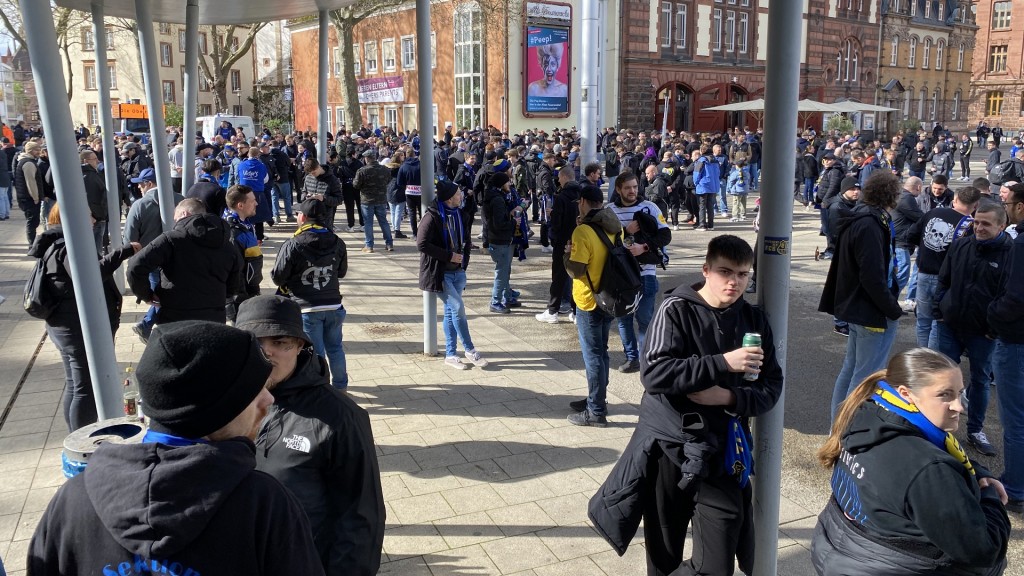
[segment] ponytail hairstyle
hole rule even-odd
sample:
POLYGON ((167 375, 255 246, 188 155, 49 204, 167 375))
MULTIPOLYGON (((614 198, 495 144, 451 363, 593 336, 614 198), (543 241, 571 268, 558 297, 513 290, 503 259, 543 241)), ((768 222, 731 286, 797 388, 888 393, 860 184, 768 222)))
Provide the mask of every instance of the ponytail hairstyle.
POLYGON ((957 365, 943 354, 926 348, 915 348, 893 355, 885 369, 875 372, 865 379, 841 404, 833 422, 830 435, 823 446, 818 450, 817 455, 820 464, 830 470, 838 459, 841 449, 841 440, 858 409, 873 396, 879 381, 884 380, 895 389, 902 385, 915 391, 932 384, 934 376, 946 371, 960 369, 957 365))

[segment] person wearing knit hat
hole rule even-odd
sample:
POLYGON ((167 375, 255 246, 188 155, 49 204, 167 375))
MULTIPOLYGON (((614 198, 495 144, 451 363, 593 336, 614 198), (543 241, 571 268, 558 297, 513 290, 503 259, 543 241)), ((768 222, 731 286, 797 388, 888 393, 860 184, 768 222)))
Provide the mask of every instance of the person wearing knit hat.
POLYGON ((14 165, 13 178, 17 201, 26 218, 26 235, 29 246, 33 244, 40 221, 44 187, 43 174, 39 169, 39 158, 41 154, 41 147, 39 143, 33 140, 26 143, 22 152, 18 155, 14 165))
POLYGON ((332 387, 327 362, 312 350, 308 336, 304 333, 301 309, 293 300, 282 296, 261 295, 243 302, 239 308, 236 326, 255 336, 273 368, 267 386, 276 400, 262 424, 257 442, 257 469, 273 476, 290 489, 304 509, 310 522, 317 550, 328 574, 375 574, 379 570, 385 523, 385 511, 378 464, 368 414, 343 392, 332 387))
POLYGON ((151 421, 141 443, 102 443, 90 457, 86 470, 63 485, 40 520, 29 549, 28 572, 36 574, 59 574, 71 566, 120 566, 122 572, 144 563, 147 570, 177 573, 324 574, 308 520, 296 499, 276 480, 256 469, 255 436, 273 398, 265 386, 271 370, 255 336, 235 328, 210 322, 184 321, 156 331, 139 362, 136 375, 145 412, 151 421))
POLYGON ((489 364, 475 348, 470 333, 463 297, 466 281, 466 274, 471 252, 469 237, 469 227, 466 223, 467 215, 460 209, 463 199, 463 191, 457 184, 439 179, 436 183, 437 199, 426 209, 417 234, 417 244, 420 254, 420 267, 419 286, 421 290, 435 293, 444 305, 443 330, 445 337, 445 365, 460 370, 468 369, 470 364, 483 368, 489 364), (458 340, 462 341, 466 363, 458 356, 458 340))
POLYGON ((511 192, 510 177, 507 172, 494 172, 489 177, 481 206, 485 224, 485 246, 494 263, 494 277, 490 307, 491 313, 508 314, 511 307, 516 307, 520 305, 510 285, 511 263, 513 255, 512 244, 519 219, 524 209, 518 204, 510 207, 506 198, 511 192))

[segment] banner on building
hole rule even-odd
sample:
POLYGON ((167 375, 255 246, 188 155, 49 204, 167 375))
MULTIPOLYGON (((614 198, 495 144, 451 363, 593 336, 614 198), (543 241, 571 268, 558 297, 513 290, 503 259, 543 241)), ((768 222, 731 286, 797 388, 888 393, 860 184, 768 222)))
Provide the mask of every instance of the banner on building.
POLYGON ((386 76, 375 78, 358 80, 358 101, 362 104, 373 103, 396 102, 405 102, 403 76, 386 76))
POLYGON ((567 116, 569 112, 569 92, 571 60, 569 28, 539 26, 526 26, 526 53, 524 58, 525 72, 525 114, 567 116))

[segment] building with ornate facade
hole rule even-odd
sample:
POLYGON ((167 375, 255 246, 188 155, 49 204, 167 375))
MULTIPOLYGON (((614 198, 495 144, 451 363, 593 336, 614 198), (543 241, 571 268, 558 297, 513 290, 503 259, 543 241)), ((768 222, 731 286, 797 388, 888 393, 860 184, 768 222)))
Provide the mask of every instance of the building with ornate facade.
POLYGON ((1014 131, 1024 128, 1024 57, 1024 0, 975 0, 974 5, 978 27, 973 57, 972 78, 970 85, 969 117, 972 126, 981 121, 987 122, 989 126, 999 125, 1007 132, 1014 131))
POLYGON ((968 128, 968 104, 977 27, 970 0, 889 0, 882 7, 882 38, 879 62, 878 103, 900 111, 882 115, 879 122, 883 130, 893 132, 899 127, 912 125, 916 119, 928 131, 936 122, 955 132, 968 128))

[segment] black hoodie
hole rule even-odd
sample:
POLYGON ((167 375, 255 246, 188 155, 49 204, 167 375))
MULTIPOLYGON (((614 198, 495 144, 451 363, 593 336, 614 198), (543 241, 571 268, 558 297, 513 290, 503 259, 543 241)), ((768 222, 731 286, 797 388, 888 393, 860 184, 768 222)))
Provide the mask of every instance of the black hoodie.
POLYGON ((549 235, 551 245, 556 247, 556 250, 564 251, 564 246, 571 238, 576 225, 576 220, 578 216, 578 200, 581 189, 580 184, 574 181, 570 181, 563 186, 554 197, 550 218, 549 235))
POLYGON ((516 230, 516 224, 511 215, 511 211, 507 205, 504 191, 487 185, 482 205, 484 224, 484 233, 487 243, 499 246, 507 246, 511 244, 516 230))
POLYGON ((344 242, 336 235, 328 229, 318 225, 306 224, 299 228, 294 235, 283 244, 277 256, 271 275, 274 284, 285 289, 304 311, 318 307, 337 307, 341 305, 342 299, 339 282, 347 273, 347 250, 344 242))
POLYGON ((999 236, 988 242, 983 242, 973 235, 962 238, 953 242, 939 272, 934 300, 938 312, 932 316, 944 322, 958 335, 986 336, 992 334, 988 322, 988 308, 991 302, 1005 292, 1011 273, 1011 253, 1013 241, 1007 232, 1001 232, 999 236))
POLYGON ((379 570, 385 523, 385 513, 379 469, 368 414, 347 396, 330 385, 330 375, 326 361, 307 349, 300 353, 294 373, 272 390, 275 400, 262 424, 257 445, 257 469, 278 479, 300 502, 309 520, 317 550, 328 575, 372 576, 379 570))
POLYGON ((159 298, 162 317, 177 319, 189 318, 225 322, 225 301, 237 292, 243 263, 241 255, 230 240, 229 225, 216 214, 198 214, 183 218, 175 223, 173 229, 163 234, 141 250, 130 262, 127 272, 129 284, 136 297, 143 301, 150 301, 154 294, 149 285, 149 273, 159 268, 161 279, 155 295, 159 298))
POLYGON ((832 479, 834 499, 829 507, 841 506, 845 514, 840 521, 827 522, 823 512, 812 543, 812 557, 819 574, 958 575, 990 573, 984 569, 995 565, 1005 556, 1010 524, 994 487, 980 489, 977 478, 991 475, 975 463, 976 478, 955 458, 926 439, 918 429, 903 418, 872 403, 865 403, 857 412, 841 440, 842 451, 832 479), (884 547, 886 554, 864 554, 873 544, 884 547))
POLYGON ((175 448, 159 443, 131 444, 102 444, 91 457, 87 469, 59 489, 39 522, 29 548, 27 571, 36 576, 87 574, 106 575, 163 573, 195 576, 221 574, 324 574, 306 517, 297 501, 271 476, 257 471, 253 443, 241 437, 231 440, 175 448))

